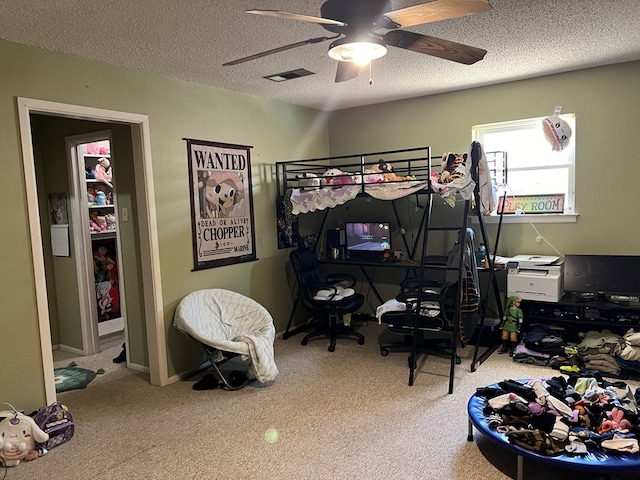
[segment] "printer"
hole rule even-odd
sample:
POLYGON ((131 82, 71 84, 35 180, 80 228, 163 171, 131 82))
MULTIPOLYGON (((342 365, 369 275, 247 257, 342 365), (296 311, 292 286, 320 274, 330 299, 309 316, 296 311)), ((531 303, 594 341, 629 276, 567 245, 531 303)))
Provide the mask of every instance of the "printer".
POLYGON ((550 302, 558 302, 563 295, 563 262, 558 257, 533 255, 518 255, 507 261, 507 290, 508 296, 517 296, 523 299, 550 302))

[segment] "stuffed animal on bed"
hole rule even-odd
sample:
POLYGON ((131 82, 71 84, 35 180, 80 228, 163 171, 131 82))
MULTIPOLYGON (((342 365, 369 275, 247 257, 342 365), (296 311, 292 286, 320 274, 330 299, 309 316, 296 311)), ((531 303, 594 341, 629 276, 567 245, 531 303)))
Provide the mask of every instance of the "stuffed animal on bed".
POLYGON ((336 186, 351 185, 356 183, 356 182, 352 175, 337 168, 332 168, 325 171, 321 180, 321 186, 336 186))
POLYGON ((464 178, 466 170, 465 169, 465 164, 467 157, 467 153, 462 154, 447 152, 442 156, 441 167, 442 170, 439 177, 439 182, 444 184, 453 182, 458 179, 464 178))
POLYGON ((406 181, 416 179, 412 176, 400 176, 395 173, 391 164, 380 159, 378 164, 365 170, 365 173, 367 173, 369 178, 374 179, 368 183, 373 183, 397 181, 406 181))
POLYGON ((320 187, 321 180, 317 175, 309 172, 305 172, 305 173, 294 176, 298 182, 299 188, 310 189, 316 189, 320 187))
POLYGON ((36 449, 36 443, 44 443, 49 439, 49 435, 40 428, 31 417, 25 415, 14 411, 0 411, 0 455, 7 466, 15 466, 19 464, 21 460, 28 461, 33 460, 39 457, 39 453, 36 449))

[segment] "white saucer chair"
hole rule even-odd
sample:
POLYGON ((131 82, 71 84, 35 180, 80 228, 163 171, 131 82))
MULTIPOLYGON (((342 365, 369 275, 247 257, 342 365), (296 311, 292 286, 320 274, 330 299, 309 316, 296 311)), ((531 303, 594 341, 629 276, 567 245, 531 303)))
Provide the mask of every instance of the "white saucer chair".
MULTIPOLYGON (((236 390, 256 381, 265 384, 272 382, 279 373, 275 362, 273 345, 275 337, 275 329, 272 316, 262 305, 252 299, 238 293, 223 289, 205 289, 192 292, 182 299, 176 309, 174 316, 174 327, 198 341, 203 347, 207 355, 206 362, 210 362, 214 373, 227 389, 236 390), (240 384, 229 375, 224 375, 219 366, 238 355, 244 360, 249 360, 249 378, 240 384)), ((191 375, 198 373, 201 367, 191 375)))

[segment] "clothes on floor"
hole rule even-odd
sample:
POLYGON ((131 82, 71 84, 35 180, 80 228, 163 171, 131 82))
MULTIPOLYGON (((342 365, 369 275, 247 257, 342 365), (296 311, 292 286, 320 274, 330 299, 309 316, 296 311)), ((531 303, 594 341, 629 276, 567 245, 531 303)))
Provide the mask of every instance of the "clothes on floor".
POLYGON ((484 410, 489 428, 505 435, 511 443, 548 455, 557 455, 565 453, 580 454, 598 451, 600 455, 613 451, 634 453, 638 451, 637 437, 640 433, 638 414, 638 402, 640 398, 640 388, 633 394, 630 387, 622 381, 610 382, 599 378, 571 373, 568 377, 560 376, 522 381, 508 380, 476 389, 476 395, 488 399, 484 410))
POLYGON ((570 345, 564 340, 562 332, 552 329, 549 325, 538 324, 533 326, 524 333, 522 340, 516 347, 513 353, 513 358, 515 362, 546 366, 568 372, 578 372, 597 371, 607 375, 624 379, 640 379, 640 333, 631 328, 623 335, 619 335, 608 330, 579 332, 580 342, 574 345, 570 345))

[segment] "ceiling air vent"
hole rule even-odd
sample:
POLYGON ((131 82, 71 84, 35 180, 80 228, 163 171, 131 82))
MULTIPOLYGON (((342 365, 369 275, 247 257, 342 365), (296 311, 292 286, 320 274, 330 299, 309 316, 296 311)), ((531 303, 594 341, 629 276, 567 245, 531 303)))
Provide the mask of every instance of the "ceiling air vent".
POLYGON ((276 82, 281 82, 298 78, 311 75, 315 73, 304 69, 297 69, 291 71, 270 75, 263 77, 264 78, 276 82))

